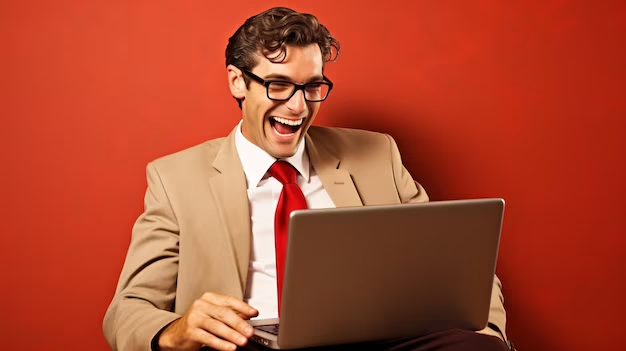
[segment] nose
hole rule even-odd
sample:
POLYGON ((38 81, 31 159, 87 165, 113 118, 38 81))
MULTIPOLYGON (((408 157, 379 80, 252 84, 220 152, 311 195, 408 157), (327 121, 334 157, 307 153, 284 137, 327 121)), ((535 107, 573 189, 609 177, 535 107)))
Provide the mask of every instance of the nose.
POLYGON ((306 111, 307 107, 306 101, 305 101, 304 97, 304 93, 301 89, 295 92, 295 94, 286 102, 286 106, 295 114, 299 115, 306 111))

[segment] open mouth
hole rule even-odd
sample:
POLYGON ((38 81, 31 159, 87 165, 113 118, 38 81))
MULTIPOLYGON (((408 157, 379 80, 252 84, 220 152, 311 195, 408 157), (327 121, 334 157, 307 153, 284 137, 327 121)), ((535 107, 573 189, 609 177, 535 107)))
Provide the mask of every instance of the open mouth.
POLYGON ((303 118, 296 120, 292 120, 279 117, 270 117, 269 121, 273 129, 276 134, 282 137, 286 137, 291 136, 297 132, 302 126, 305 118, 303 118))

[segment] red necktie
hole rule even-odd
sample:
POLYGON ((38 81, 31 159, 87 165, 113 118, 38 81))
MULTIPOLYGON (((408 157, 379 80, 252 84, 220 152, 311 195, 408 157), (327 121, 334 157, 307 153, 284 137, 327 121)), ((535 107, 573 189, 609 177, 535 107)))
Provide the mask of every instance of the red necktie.
POLYGON ((300 188, 295 181, 297 176, 295 168, 288 163, 283 161, 276 161, 267 172, 284 185, 279 198, 275 214, 275 239, 276 259, 277 279, 278 301, 278 311, 280 316, 282 289, 288 234, 289 215, 292 211, 307 208, 306 200, 300 188))

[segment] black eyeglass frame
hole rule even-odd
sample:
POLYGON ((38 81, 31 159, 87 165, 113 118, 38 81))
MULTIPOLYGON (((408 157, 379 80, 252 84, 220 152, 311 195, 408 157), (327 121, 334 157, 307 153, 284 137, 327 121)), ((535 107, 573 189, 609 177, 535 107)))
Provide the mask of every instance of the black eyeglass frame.
POLYGON ((320 102, 325 101, 328 97, 333 87, 333 83, 325 76, 323 76, 324 81, 318 82, 312 82, 301 84, 294 83, 290 81, 280 80, 266 80, 245 69, 241 69, 242 72, 251 78, 258 83, 262 84, 266 89, 266 94, 269 99, 275 101, 287 101, 293 97, 298 90, 302 90, 305 101, 312 102, 320 102), (282 99, 277 99, 269 97, 269 85, 272 83, 283 83, 290 84, 294 86, 292 93, 286 98, 282 99), (328 91, 323 99, 319 100, 313 100, 307 99, 305 90, 308 85, 323 84, 328 86, 328 91))

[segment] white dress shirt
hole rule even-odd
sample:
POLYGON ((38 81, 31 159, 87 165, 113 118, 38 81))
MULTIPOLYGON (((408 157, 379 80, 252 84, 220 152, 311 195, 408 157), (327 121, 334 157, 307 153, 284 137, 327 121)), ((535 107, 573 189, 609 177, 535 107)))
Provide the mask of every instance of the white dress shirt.
MULTIPOLYGON (((246 292, 244 297, 244 301, 259 311, 258 319, 278 318, 276 268, 274 232, 274 216, 280 194, 282 190, 282 183, 270 176, 267 172, 276 159, 263 150, 246 139, 241 132, 241 121, 235 136, 236 148, 244 170, 247 182, 247 192, 250 208, 252 235, 252 241, 246 292)), ((308 208, 334 208, 335 206, 310 163, 308 155, 305 151, 305 141, 304 138, 293 156, 282 160, 290 163, 298 172, 296 182, 302 190, 307 202, 308 208)))

